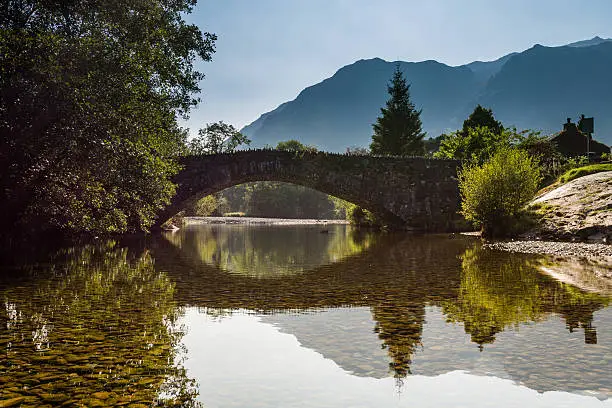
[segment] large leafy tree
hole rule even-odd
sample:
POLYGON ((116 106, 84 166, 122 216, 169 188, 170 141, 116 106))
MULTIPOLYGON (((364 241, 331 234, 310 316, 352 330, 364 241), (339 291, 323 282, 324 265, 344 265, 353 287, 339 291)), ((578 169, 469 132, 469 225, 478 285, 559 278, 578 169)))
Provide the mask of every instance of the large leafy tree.
POLYGON ((385 108, 381 108, 381 113, 373 127, 374 133, 370 147, 372 154, 385 155, 424 155, 424 139, 425 134, 422 130, 422 123, 420 118, 421 110, 416 110, 410 99, 409 86, 398 64, 388 87, 389 98, 385 108))
POLYGON ((482 164, 495 150, 512 142, 520 138, 515 129, 504 129, 503 125, 499 121, 495 120, 492 110, 478 105, 463 123, 462 129, 448 134, 444 134, 439 137, 439 146, 437 151, 433 155, 434 157, 464 160, 468 160, 482 164))
POLYGON ((496 133, 487 127, 478 126, 467 128, 465 131, 461 130, 442 135, 442 140, 438 149, 433 156, 437 158, 441 158, 454 159, 482 164, 500 147, 508 145, 513 137, 514 133, 507 131, 496 133))
POLYGON ((62 1, 6 0, 0 9, 0 205, 4 210, 0 216, 5 230, 14 226, 61 229, 69 231, 114 232, 145 230, 154 222, 156 212, 168 202, 175 190, 170 178, 179 168, 173 159, 184 150, 186 133, 177 124, 177 115, 186 115, 197 102, 198 83, 204 76, 192 66, 197 59, 210 60, 216 37, 186 23, 182 16, 190 11, 196 0, 114 0, 94 1, 68 0, 62 1))
POLYGON ((198 136, 193 139, 189 142, 188 149, 190 154, 209 154, 230 153, 234 152, 237 148, 243 145, 250 145, 251 140, 241 133, 232 125, 222 121, 210 124, 207 124, 205 128, 199 129, 198 136))

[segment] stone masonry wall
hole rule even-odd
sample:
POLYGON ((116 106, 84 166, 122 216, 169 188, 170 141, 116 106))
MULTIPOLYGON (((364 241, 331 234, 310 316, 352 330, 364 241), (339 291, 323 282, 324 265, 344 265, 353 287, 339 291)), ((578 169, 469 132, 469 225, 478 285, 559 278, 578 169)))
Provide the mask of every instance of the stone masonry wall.
POLYGON ((225 154, 183 157, 183 169, 175 178, 177 193, 168 207, 158 215, 162 223, 194 201, 234 185, 255 181, 280 181, 303 185, 354 203, 388 218, 395 218, 402 221, 407 228, 421 231, 436 232, 451 231, 460 217, 457 213, 460 203, 457 176, 458 161, 420 158, 359 156, 323 153, 289 152, 270 150, 254 150, 225 154))

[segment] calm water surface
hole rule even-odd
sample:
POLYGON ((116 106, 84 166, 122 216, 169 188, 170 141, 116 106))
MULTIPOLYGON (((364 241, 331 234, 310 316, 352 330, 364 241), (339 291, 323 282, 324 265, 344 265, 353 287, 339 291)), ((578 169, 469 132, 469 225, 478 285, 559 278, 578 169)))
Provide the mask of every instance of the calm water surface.
POLYGON ((315 407, 612 407, 612 309, 609 296, 586 292, 540 273, 538 268, 551 262, 547 258, 503 253, 483 249, 477 240, 458 236, 417 236, 360 232, 346 226, 219 226, 188 227, 175 233, 134 242, 110 242, 71 248, 0 267, 0 406, 114 406, 315 407))

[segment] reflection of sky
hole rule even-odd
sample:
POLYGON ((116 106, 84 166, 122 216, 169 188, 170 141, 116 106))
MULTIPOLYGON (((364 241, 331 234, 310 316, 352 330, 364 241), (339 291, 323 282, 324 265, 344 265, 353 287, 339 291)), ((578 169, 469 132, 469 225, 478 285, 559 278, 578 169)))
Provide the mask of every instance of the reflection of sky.
MULTIPOLYGON (((535 360, 536 365, 550 363, 555 359, 566 359, 566 368, 588 375, 574 360, 586 359, 585 353, 594 353, 590 358, 611 359, 609 332, 602 336, 598 346, 584 345, 578 333, 568 335, 560 318, 552 316, 539 331, 541 323, 521 326, 518 330, 502 333, 494 345, 488 345, 481 354, 459 325, 446 324, 439 308, 428 308, 423 335, 423 347, 414 358, 413 375, 406 377, 400 390, 392 377, 381 378, 353 375, 349 372, 369 357, 368 352, 380 359, 380 343, 369 324, 356 324, 361 318, 370 323, 366 308, 331 310, 337 315, 320 314, 260 316, 249 314, 236 314, 218 319, 192 309, 187 310, 184 319, 189 331, 182 341, 189 351, 186 366, 190 375, 200 383, 200 398, 207 407, 508 407, 612 407, 612 398, 602 402, 593 396, 554 391, 541 393, 498 376, 515 379, 521 364, 530 365, 531 352, 542 352, 544 357, 535 360), (333 320, 342 314, 348 319, 345 327, 362 346, 354 348, 341 327, 328 333, 323 326, 317 331, 316 320, 327 316, 333 320), (473 375, 461 369, 487 375, 473 375), (329 337, 338 339, 337 343, 329 342, 329 337), (349 363, 338 357, 342 353, 349 363)), ((608 329, 612 321, 610 309, 596 315, 596 323, 608 329)))

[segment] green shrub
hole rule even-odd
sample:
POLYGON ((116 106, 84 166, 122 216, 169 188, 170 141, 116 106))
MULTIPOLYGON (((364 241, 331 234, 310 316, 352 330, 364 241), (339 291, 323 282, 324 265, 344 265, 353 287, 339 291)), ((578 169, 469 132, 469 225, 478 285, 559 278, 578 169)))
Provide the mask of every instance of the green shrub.
POLYGON ((572 169, 567 171, 558 178, 559 183, 564 184, 577 178, 596 173, 606 171, 612 171, 612 163, 606 163, 602 164, 595 164, 572 169))
POLYGON ((462 199, 461 212, 467 220, 482 228, 483 237, 499 237, 516 233, 523 221, 522 209, 533 197, 537 191, 541 176, 537 160, 531 157, 526 151, 515 148, 504 147, 499 150, 486 162, 482 166, 474 165, 468 165, 459 172, 459 186, 462 199))
POLYGON ((197 201, 194 208, 194 212, 196 216, 208 216, 212 215, 217 208, 218 204, 216 197, 213 195, 209 195, 197 201))
POLYGON ((379 221, 372 212, 366 210, 361 207, 356 205, 351 205, 347 210, 347 219, 352 225, 370 227, 374 227, 379 226, 379 221))

